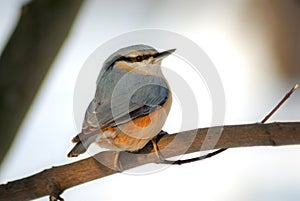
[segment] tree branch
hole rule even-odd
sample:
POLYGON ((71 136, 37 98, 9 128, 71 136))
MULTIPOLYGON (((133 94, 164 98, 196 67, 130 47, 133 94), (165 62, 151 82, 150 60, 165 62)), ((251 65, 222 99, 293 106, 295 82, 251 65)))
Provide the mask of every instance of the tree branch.
MULTIPOLYGON (((69 164, 48 169, 29 177, 0 185, 0 200, 26 200, 33 199, 48 195, 57 199, 63 191, 71 187, 96 179, 108 176, 117 172, 107 167, 113 167, 115 152, 109 151, 105 151, 88 158, 69 164)), ((228 126, 224 126, 223 130, 218 142, 213 149, 255 146, 276 146, 300 144, 300 122, 289 122, 287 123, 255 124, 228 126)), ((212 127, 182 132, 170 135, 162 135, 158 142, 159 149, 166 158, 199 151, 200 150, 209 150, 213 143, 213 138, 219 136, 220 127, 212 127), (210 138, 206 139, 206 135, 210 128, 210 138), (192 138, 192 142, 187 148, 187 142, 192 138), (205 139, 205 146, 202 145, 205 139)), ((159 162, 150 143, 145 148, 135 154, 123 152, 120 158, 120 161, 124 170, 136 167, 148 163, 159 162)))
POLYGON ((79 10, 83 0, 41 0, 37 1, 32 1, 23 6, 20 18, 18 24, 5 48, 0 57, 0 123, 0 165, 3 160, 14 139, 21 124, 41 84, 58 52, 68 35, 74 20, 79 10))

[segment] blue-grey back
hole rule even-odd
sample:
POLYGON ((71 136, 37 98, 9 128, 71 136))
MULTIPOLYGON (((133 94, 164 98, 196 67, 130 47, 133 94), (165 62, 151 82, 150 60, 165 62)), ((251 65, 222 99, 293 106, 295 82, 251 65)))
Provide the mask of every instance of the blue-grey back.
POLYGON ((170 94, 167 81, 162 77, 138 74, 134 72, 130 72, 116 68, 114 68, 98 80, 96 93, 94 99, 88 107, 85 120, 83 124, 83 132, 85 129, 87 133, 91 132, 91 129, 98 129, 110 126, 115 126, 127 122, 131 120, 148 114, 164 104, 170 94))

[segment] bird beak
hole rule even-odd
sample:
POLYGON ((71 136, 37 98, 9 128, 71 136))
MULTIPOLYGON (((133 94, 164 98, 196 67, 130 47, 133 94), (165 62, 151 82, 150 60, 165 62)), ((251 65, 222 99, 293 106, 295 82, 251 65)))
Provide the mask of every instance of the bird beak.
POLYGON ((173 53, 176 49, 172 49, 158 53, 154 56, 155 62, 159 62, 163 60, 165 58, 173 53))

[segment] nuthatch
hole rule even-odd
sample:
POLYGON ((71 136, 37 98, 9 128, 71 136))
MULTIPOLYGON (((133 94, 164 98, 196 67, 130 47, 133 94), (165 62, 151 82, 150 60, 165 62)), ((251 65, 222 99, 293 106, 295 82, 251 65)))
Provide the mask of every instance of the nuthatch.
MULTIPOLYGON (((154 140, 161 130, 169 113, 172 102, 172 95, 168 83, 161 70, 161 60, 173 53, 176 49, 160 52, 149 46, 145 45, 135 45, 118 50, 105 61, 101 71, 97 80, 97 87, 94 99, 90 103, 86 111, 81 133, 74 137, 72 142, 77 143, 67 156, 71 157, 75 157, 82 153, 84 153, 91 143, 95 142, 101 147, 117 151, 128 151, 130 152, 140 150, 151 140, 154 146, 157 156, 159 156, 156 144, 154 140)), ((115 168, 119 168, 119 154, 117 154, 115 160, 115 168)))

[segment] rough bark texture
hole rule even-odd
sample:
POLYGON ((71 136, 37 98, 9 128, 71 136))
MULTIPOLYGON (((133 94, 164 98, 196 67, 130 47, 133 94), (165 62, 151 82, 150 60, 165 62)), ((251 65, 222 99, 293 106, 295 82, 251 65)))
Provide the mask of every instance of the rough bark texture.
MULTIPOLYGON (((255 146, 275 146, 300 144, 300 122, 291 122, 289 123, 252 124, 207 128, 183 132, 170 135, 162 135, 158 141, 158 146, 162 153, 166 158, 181 155, 185 153, 192 153, 200 150, 207 150, 212 149, 255 146), (214 146, 214 139, 220 137, 216 144, 214 146), (219 136, 220 129, 223 135, 219 136), (210 128, 209 137, 207 133, 210 128)), ((56 198, 65 190, 71 187, 96 179, 111 175, 117 172, 108 167, 113 167, 115 152, 110 151, 106 151, 85 159, 69 164, 48 169, 29 177, 15 181, 0 185, 0 200, 15 200, 13 201, 34 199, 43 196, 50 195, 56 198)), ((159 162, 157 157, 153 152, 152 146, 148 144, 145 148, 135 154, 127 153, 122 153, 120 157, 120 162, 124 170, 143 165, 148 163, 159 162)))
POLYGON ((16 28, 5 48, 0 58, 0 134, 0 164, 9 148, 35 95, 54 59, 67 36, 71 27, 73 21, 83 1, 84 0, 35 0, 24 6, 23 6, 20 19, 16 28))

